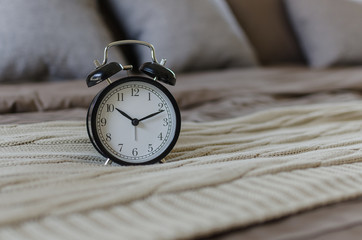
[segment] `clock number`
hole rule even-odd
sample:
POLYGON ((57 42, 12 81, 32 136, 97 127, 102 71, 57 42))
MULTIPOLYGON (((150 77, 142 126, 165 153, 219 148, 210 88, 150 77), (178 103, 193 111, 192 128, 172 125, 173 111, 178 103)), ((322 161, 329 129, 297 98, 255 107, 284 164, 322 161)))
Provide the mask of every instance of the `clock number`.
POLYGON ((135 148, 132 150, 132 155, 135 156, 139 155, 138 154, 138 151, 137 150, 139 149, 135 148))
POLYGON ((162 132, 158 135, 157 139, 158 137, 162 142, 163 138, 162 132))
POLYGON ((148 101, 151 101, 151 94, 152 93, 148 92, 148 101))
POLYGON ((107 119, 105 118, 101 118, 100 122, 102 127, 106 126, 107 122, 107 119))
POLYGON ((139 88, 132 88, 131 91, 131 96, 139 96, 139 88))
POLYGON ((148 144, 148 152, 152 152, 153 150, 152 144, 148 144))
POLYGON ((117 101, 124 101, 124 94, 122 93, 117 93, 117 101))
POLYGON ((163 105, 164 107, 163 103, 159 103, 159 105, 158 103, 159 111, 162 111, 163 105))
POLYGON ((107 112, 113 112, 115 108, 113 104, 107 104, 106 108, 107 110, 107 112))
POLYGON ((168 120, 169 119, 165 118, 162 120, 164 121, 163 126, 168 126, 169 122, 168 124, 168 120))
POLYGON ((123 144, 118 144, 119 148, 120 148, 119 152, 121 152, 123 147, 123 144))
POLYGON ((111 141, 112 140, 111 133, 107 133, 106 136, 106 141, 111 141))

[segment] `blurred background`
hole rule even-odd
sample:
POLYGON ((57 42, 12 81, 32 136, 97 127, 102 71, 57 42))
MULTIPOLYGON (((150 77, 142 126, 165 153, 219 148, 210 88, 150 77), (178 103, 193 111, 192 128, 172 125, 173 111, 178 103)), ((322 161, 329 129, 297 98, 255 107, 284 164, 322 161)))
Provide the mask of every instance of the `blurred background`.
MULTIPOLYGON (((86 77, 95 67, 93 61, 97 59, 102 62, 104 49, 110 42, 126 39, 132 39, 150 42, 155 46, 157 59, 167 58, 166 66, 175 72, 178 80, 176 86, 171 88, 186 120, 199 121, 239 116, 272 107, 308 103, 352 100, 361 98, 362 31, 360 25, 362 21, 362 2, 352 0, 124 0, 0 0, 0 113, 46 111, 76 108, 86 109, 103 84, 88 89, 85 84, 86 77), (79 82, 71 85, 60 83, 79 82)), ((151 60, 150 50, 143 46, 127 45, 110 49, 109 61, 115 61, 124 65, 133 64, 135 71, 143 63, 151 60)), ((86 114, 82 112, 77 116, 82 117, 86 114)))
MULTIPOLYGON (((198 1, 186 0, 179 1, 157 0, 37 0, 32 1, 18 0, 1 0, 0 17, 0 81, 9 83, 34 81, 84 79, 94 67, 92 62, 95 58, 102 59, 104 47, 110 42, 123 39, 135 39, 148 41, 155 45, 159 58, 167 58, 169 67, 178 73, 211 70, 226 68, 243 68, 282 65, 304 65, 314 68, 326 68, 336 66, 358 65, 362 63, 362 32, 360 26, 362 19, 362 1, 352 0, 225 0, 198 1)), ((126 47, 112 51, 112 58, 118 61, 137 65, 150 60, 148 49, 126 47)))

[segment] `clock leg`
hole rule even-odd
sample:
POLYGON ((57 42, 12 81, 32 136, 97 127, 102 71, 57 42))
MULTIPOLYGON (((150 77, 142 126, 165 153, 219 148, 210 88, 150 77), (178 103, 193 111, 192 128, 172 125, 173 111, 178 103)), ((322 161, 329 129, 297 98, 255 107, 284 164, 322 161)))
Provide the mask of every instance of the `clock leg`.
POLYGON ((104 165, 106 166, 107 165, 111 165, 112 163, 112 159, 111 161, 108 157, 104 165))

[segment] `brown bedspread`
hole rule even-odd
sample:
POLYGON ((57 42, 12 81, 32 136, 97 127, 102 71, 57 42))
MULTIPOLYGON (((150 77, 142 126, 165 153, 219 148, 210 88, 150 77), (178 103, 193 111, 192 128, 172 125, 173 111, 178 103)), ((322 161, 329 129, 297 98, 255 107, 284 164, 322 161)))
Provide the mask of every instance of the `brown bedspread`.
MULTIPOLYGON (((324 70, 311 70, 304 67, 280 67, 276 68, 269 68, 239 69, 223 71, 199 73, 178 76, 177 86, 168 87, 175 97, 182 111, 182 117, 184 121, 209 121, 241 116, 265 109, 269 109, 274 107, 300 105, 312 103, 339 102, 360 99, 362 87, 362 68, 347 68, 324 70)), ((0 113, 4 114, 15 113, 30 113, 22 115, 20 121, 32 121, 33 112, 36 116, 41 112, 47 116, 45 120, 50 119, 53 111, 56 120, 56 111, 63 110, 70 111, 69 115, 61 114, 59 119, 73 119, 76 115, 78 120, 84 114, 83 112, 77 116, 74 109, 86 109, 94 96, 105 85, 101 84, 91 88, 87 88, 84 80, 74 80, 76 81, 24 84, 18 85, 0 85, 0 113)), ((5 115, 1 115, 0 123, 7 122, 5 115)), ((38 120, 43 118, 35 116, 38 120)), ((13 116, 6 115, 13 119, 13 116)))
MULTIPOLYGON (((362 69, 358 68, 323 70, 310 70, 303 67, 285 67, 281 68, 271 68, 240 70, 233 70, 192 74, 179 76, 177 86, 168 88, 174 95, 179 104, 184 121, 210 121, 246 115, 261 110, 284 106, 298 106, 308 104, 330 102, 340 102, 361 99, 362 89, 362 69)), ((87 89, 84 81, 77 81, 12 85, 0 85, 0 123, 26 123, 57 120, 80 120, 85 119, 87 108, 92 99, 102 86, 87 89)), ((266 223, 242 229, 237 229, 211 237, 213 239, 240 239, 241 235, 245 239, 359 239, 362 229, 362 218, 359 213, 362 208, 362 202, 360 198, 355 200, 324 207, 266 223)))

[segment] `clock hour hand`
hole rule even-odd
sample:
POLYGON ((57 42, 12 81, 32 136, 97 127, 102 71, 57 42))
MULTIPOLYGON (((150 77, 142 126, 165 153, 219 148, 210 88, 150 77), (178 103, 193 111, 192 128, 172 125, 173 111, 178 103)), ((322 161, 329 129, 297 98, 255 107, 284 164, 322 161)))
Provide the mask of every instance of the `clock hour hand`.
POLYGON ((140 122, 147 119, 157 115, 163 112, 165 110, 161 110, 155 113, 153 113, 147 116, 140 119, 139 118, 139 122, 140 122))
POLYGON ((127 114, 121 110, 117 108, 115 109, 125 117, 132 121, 134 119, 132 118, 127 114))

